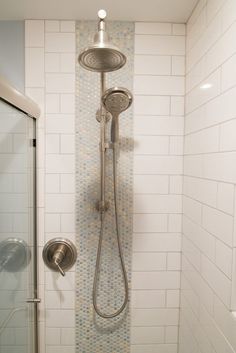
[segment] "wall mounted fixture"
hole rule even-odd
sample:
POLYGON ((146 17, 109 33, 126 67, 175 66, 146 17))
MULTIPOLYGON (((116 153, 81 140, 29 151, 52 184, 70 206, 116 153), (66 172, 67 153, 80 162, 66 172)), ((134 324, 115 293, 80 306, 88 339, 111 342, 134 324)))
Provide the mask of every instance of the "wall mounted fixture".
POLYGON ((76 261, 77 255, 77 251, 74 245, 70 240, 62 238, 54 238, 56 239, 52 239, 46 243, 43 249, 43 259, 46 265, 52 270, 58 272, 63 276, 65 276, 65 272, 71 268, 74 264, 76 261))
POLYGON ((98 31, 95 35, 93 44, 81 51, 78 60, 82 67, 90 71, 100 73, 101 87, 100 108, 97 112, 96 118, 100 125, 100 199, 95 206, 100 214, 100 234, 98 244, 97 254, 93 286, 93 305, 96 313, 101 317, 105 319, 111 319, 121 314, 128 304, 128 295, 129 291, 127 274, 124 261, 121 240, 120 222, 118 213, 119 209, 118 202, 117 173, 117 169, 119 142, 119 114, 129 108, 133 100, 132 95, 126 88, 114 87, 106 90, 105 74, 122 68, 126 62, 126 56, 115 46, 111 42, 106 30, 105 22, 106 14, 105 9, 98 12, 99 21, 98 26, 98 31), (105 219, 105 215, 111 206, 111 201, 106 199, 106 177, 107 153, 110 149, 113 154, 113 190, 115 221, 115 235, 117 243, 122 275, 124 286, 124 298, 122 303, 119 308, 114 309, 114 313, 105 313, 103 309, 99 308, 97 301, 98 297, 98 286, 100 274, 101 262, 101 256, 104 237, 105 219), (107 138, 107 128, 111 117, 110 136, 110 142, 107 138))
POLYGON ((18 272, 25 268, 29 262, 31 257, 31 253, 29 248, 27 244, 24 240, 16 238, 9 238, 7 239, 6 239, 0 243, 0 272, 4 271, 11 272, 18 272))

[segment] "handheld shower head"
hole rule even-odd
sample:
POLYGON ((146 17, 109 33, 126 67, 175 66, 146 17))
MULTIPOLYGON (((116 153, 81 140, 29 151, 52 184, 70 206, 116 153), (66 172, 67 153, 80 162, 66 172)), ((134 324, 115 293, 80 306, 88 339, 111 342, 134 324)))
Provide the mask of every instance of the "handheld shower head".
POLYGON ((98 15, 99 19, 98 30, 94 37, 94 43, 88 47, 83 50, 80 54, 78 60, 81 66, 86 69, 91 71, 98 72, 109 72, 117 70, 124 66, 126 62, 126 58, 124 54, 115 46, 110 42, 110 38, 105 30, 105 22, 106 12, 103 10, 99 10, 98 15))
POLYGON ((111 136, 111 140, 113 143, 118 142, 119 138, 119 123, 118 119, 120 114, 121 113, 129 108, 132 103, 133 99, 132 95, 130 91, 124 88, 120 87, 115 87, 109 89, 105 91, 102 97, 102 102, 105 108, 112 116, 111 136))

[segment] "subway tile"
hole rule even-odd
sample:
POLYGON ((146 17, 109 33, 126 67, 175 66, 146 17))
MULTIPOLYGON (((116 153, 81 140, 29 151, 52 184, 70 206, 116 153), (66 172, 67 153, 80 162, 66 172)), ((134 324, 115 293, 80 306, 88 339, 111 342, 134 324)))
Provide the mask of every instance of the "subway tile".
POLYGON ((223 211, 230 214, 233 214, 234 204, 234 186, 233 184, 223 183, 218 183, 217 202, 217 208, 218 208, 223 211))
POLYGON ((178 116, 183 116, 185 112, 185 100, 183 96, 173 96, 175 97, 171 97, 171 115, 178 116))
POLYGON ((74 74, 68 73, 47 73, 46 76, 46 93, 74 93, 75 91, 75 79, 74 74))
POLYGON ((60 189, 60 175, 58 174, 46 174, 45 178, 46 188, 46 193, 59 193, 60 189))
POLYGON ((234 119, 230 121, 220 125, 220 151, 235 151, 236 149, 236 141, 235 136, 236 120, 234 119))
POLYGON ((202 216, 202 224, 205 229, 230 246, 232 246, 233 228, 233 220, 232 216, 230 216, 222 212, 210 207, 204 206, 203 205, 202 216))
POLYGON ((203 176, 206 178, 215 180, 219 180, 225 182, 234 183, 236 179, 236 163, 235 165, 236 153, 234 152, 224 152, 226 153, 221 153, 207 154, 203 156, 203 176))
POLYGON ((70 32, 74 33, 75 31, 75 21, 70 21, 66 20, 68 21, 60 21, 60 28, 61 32, 70 32))
POLYGON ((133 272, 132 275, 132 289, 135 290, 139 289, 140 290, 145 290, 149 289, 150 290, 155 289, 153 290, 160 289, 179 289, 180 283, 180 275, 179 271, 162 271, 160 272, 133 272))
POLYGON ((191 112, 215 97, 219 95, 220 91, 221 73, 220 69, 218 69, 191 91, 186 95, 186 112, 187 114, 191 112))
POLYGON ((75 112, 75 96, 72 94, 61 94, 60 97, 60 112, 66 114, 74 114, 75 112))
POLYGON ((57 345, 61 338, 60 337, 60 329, 58 328, 47 328, 46 333, 46 344, 49 345, 57 345))
POLYGON ((140 76, 136 75, 134 78, 134 94, 145 95, 165 95, 178 96, 184 94, 184 78, 177 76, 146 76, 144 75, 140 76))
POLYGON ((191 198, 184 196, 183 199, 183 213, 189 218, 198 224, 202 223, 201 222, 202 212, 202 204, 199 202, 191 198))
MULTIPOLYGON (((49 270, 45 272, 45 281, 46 291, 54 291, 59 292, 70 291, 74 291, 75 289, 75 273, 71 271, 67 271, 65 278, 61 276, 59 272, 53 272, 49 270)), ((57 325, 51 327, 69 327, 71 326, 63 325, 63 319, 61 324, 61 326, 57 326, 57 325)), ((74 318, 73 311, 71 311, 71 315, 74 320, 74 318)), ((61 312, 66 311, 66 310, 62 309, 61 312)))
POLYGON ((59 32, 59 21, 55 20, 46 20, 45 23, 45 32, 59 32))
POLYGON ((131 307, 136 308, 158 308, 165 307, 166 303, 166 295, 165 290, 132 290, 131 295, 131 307))
POLYGON ((171 35, 171 25, 170 23, 166 23, 148 22, 135 22, 135 35, 140 34, 156 34, 160 35, 164 34, 167 35, 171 35))
POLYGON ((182 136, 170 136, 170 140, 169 153, 171 155, 178 155, 183 156, 184 142, 184 140, 182 136))
POLYGON ((183 221, 183 234, 187 236, 190 241, 204 254, 213 261, 214 261, 215 257, 215 237, 204 229, 198 224, 194 222, 184 214, 183 221))
POLYGON ((136 272, 141 271, 157 271, 166 270, 166 264, 167 260, 166 258, 166 254, 162 253, 145 253, 140 252, 136 253, 133 253, 132 260, 132 271, 136 272))
POLYGON ((70 194, 46 194, 45 199, 46 212, 49 213, 72 213, 74 210, 74 197, 70 194))
POLYGON ((180 305, 180 291, 178 290, 167 290, 166 295, 166 303, 167 307, 172 308, 178 308, 180 305))
POLYGON ((75 191, 75 175, 73 174, 61 174, 60 177, 60 188, 62 193, 74 193, 75 191))
MULTIPOLYGON (((75 309, 75 291, 71 291, 73 290, 69 291, 64 291, 64 292, 60 294, 60 299, 61 309, 75 309)), ((72 342, 71 343, 72 345, 72 342)))
POLYGON ((165 332, 164 327, 131 327, 131 344, 151 344, 164 343, 164 338, 165 332))
POLYGON ((167 231, 167 215, 161 214, 163 215, 153 214, 134 214, 133 219, 133 228, 134 232, 141 232, 139 233, 148 232, 163 232, 167 231))
POLYGON ((169 180, 168 176, 162 175, 134 175, 134 194, 168 194, 169 186, 169 180))
POLYGON ((169 153, 169 137, 167 136, 158 136, 152 135, 154 136, 147 136, 144 134, 143 136, 142 132, 139 136, 139 134, 135 135, 134 140, 134 145, 133 149, 135 155, 168 155, 169 153))
POLYGON ((75 54, 73 53, 61 53, 60 56, 60 72, 73 73, 75 72, 75 54))
POLYGON ((236 23, 234 23, 223 35, 208 52, 206 55, 206 66, 207 72, 211 72, 212 71, 218 67, 229 58, 236 52, 236 44, 234 40, 236 32, 236 23))
POLYGON ((222 9, 222 33, 224 33, 225 32, 227 28, 229 28, 236 19, 236 4, 234 0, 228 0, 222 9))
POLYGON ((149 345, 145 344, 147 345, 131 345, 131 353, 143 353, 145 350, 145 353, 177 353, 177 349, 178 349, 176 344, 163 344, 149 345))
POLYGON ((134 195, 134 213, 143 213, 141 214, 147 213, 145 214, 152 213, 150 214, 159 213, 181 213, 182 211, 182 200, 181 196, 177 195, 153 195, 138 194, 134 195))
POLYGON ((45 53, 45 72, 48 73, 58 73, 60 70, 60 54, 56 53, 45 53))
POLYGON ((182 116, 163 117, 159 116, 136 116, 134 119, 134 133, 136 138, 136 135, 145 135, 149 136, 154 135, 183 135, 184 129, 184 123, 183 125, 184 120, 182 116))
POLYGON ((171 251, 180 251, 181 247, 181 235, 177 233, 156 233, 151 234, 147 233, 135 233, 133 237, 133 251, 137 251, 138 252, 143 251, 147 252, 158 251, 162 251, 166 252, 171 251))
POLYGON ((178 323, 178 319, 179 313, 178 309, 137 309, 133 308, 131 312, 131 316, 132 324, 133 327, 140 326, 146 326, 173 325, 177 325, 178 323))
POLYGON ((60 153, 60 136, 57 134, 47 134, 46 137, 46 153, 49 154, 56 154, 60 153))
MULTIPOLYGON (((46 103, 45 101, 46 113, 49 114, 55 114, 60 112, 60 95, 58 94, 46 94, 45 99, 46 103)), ((47 117, 46 118, 47 120, 47 117)))
POLYGON ((74 345, 75 339, 75 328, 64 328, 62 329, 61 330, 61 341, 62 345, 74 345))
POLYGON ((134 58, 134 75, 170 75, 171 73, 171 56, 165 56, 143 55, 135 55, 134 58))
POLYGON ((223 274, 214 264, 203 255, 202 254, 201 265, 201 273, 203 277, 209 284, 218 296, 229 309, 230 306, 231 284, 231 283, 230 279, 223 274))
POLYGON ((172 31, 173 35, 183 35, 184 37, 185 33, 186 25, 181 23, 177 23, 175 24, 176 23, 172 24, 172 31))
POLYGON ((180 271, 181 267, 181 254, 179 253, 168 253, 167 256, 167 270, 180 271))
POLYGON ((25 51, 25 86, 28 87, 36 87, 34 88, 44 87, 44 49, 42 48, 26 48, 25 51))
POLYGON ((181 36, 165 36, 157 35, 159 36, 151 35, 135 35, 135 54, 167 55, 185 55, 185 38, 181 36))
POLYGON ((207 19, 207 23, 209 23, 216 15, 225 2, 224 0, 208 0, 206 6, 207 19))
POLYGON ((26 20, 25 23, 25 46, 28 47, 35 47, 33 48, 40 47, 44 47, 44 21, 42 20, 26 20))
POLYGON ((135 157, 134 155, 134 174, 171 174, 178 175, 182 174, 182 165, 183 165, 181 156, 140 156, 136 155, 135 157))
POLYGON ((183 177, 181 176, 170 176, 170 193, 173 194, 177 194, 182 195, 183 191, 183 177))
POLYGON ((180 214, 169 214, 168 227, 168 231, 171 232, 181 232, 182 228, 182 213, 180 214))
POLYGON ((67 233, 74 233, 75 231, 75 217, 74 213, 69 213, 65 214, 61 214, 61 231, 67 233))
POLYGON ((60 232, 60 215, 58 214, 45 214, 45 232, 48 233, 60 232))
POLYGON ((70 114, 49 114, 47 115, 46 124, 46 131, 48 134, 53 133, 57 133, 72 134, 74 133, 75 123, 75 119, 74 115, 70 114))
POLYGON ((234 55, 226 61, 222 66, 222 82, 221 87, 222 91, 224 91, 236 85, 236 55, 234 55))
POLYGON ((171 74, 180 76, 178 75, 184 76, 185 74, 185 56, 172 56, 172 67, 171 74))
POLYGON ((201 131, 190 134, 186 136, 185 137, 185 154, 193 154, 208 153, 215 152, 219 151, 220 130, 218 126, 215 126, 201 131), (198 142, 201 141, 201 143, 198 142))
POLYGON ((177 345, 178 341, 178 326, 167 326, 165 330, 165 337, 166 343, 173 343, 171 344, 176 343, 177 345))
POLYGON ((170 98, 166 96, 140 96, 134 95, 134 115, 169 115, 170 113, 170 98))
POLYGON ((199 178, 194 178, 185 176, 184 181, 184 194, 189 197, 196 200, 197 201, 206 204, 210 206, 216 207, 217 201, 217 194, 218 186, 217 182, 203 179, 199 178))
POLYGON ((70 346, 64 345, 66 346, 59 345, 61 346, 54 345, 56 346, 47 346, 46 349, 46 353, 74 353, 75 349, 74 345, 68 345, 70 346))
POLYGON ((231 248, 220 241, 216 240, 216 247, 215 262, 217 266, 224 274, 230 278, 231 278, 232 272, 232 267, 233 257, 232 248, 231 248))
POLYGON ((46 323, 46 327, 50 327, 61 328, 65 327, 69 328, 70 327, 74 327, 75 323, 74 315, 73 310, 56 310, 48 309, 47 312, 46 323))
POLYGON ((60 296, 60 292, 54 290, 52 291, 45 291, 45 304, 46 310, 51 309, 60 309, 61 303, 60 296))
POLYGON ((70 135, 62 134, 61 133, 60 144, 60 152, 63 153, 67 154, 67 153, 71 154, 75 153, 75 136, 71 134, 70 135))
MULTIPOLYGON (((208 55, 215 43, 220 38, 221 32, 221 13, 218 13, 211 22, 206 28, 206 29, 203 34, 192 48, 187 56, 186 65, 187 63, 187 72, 197 63, 202 56, 206 54, 208 57, 208 55)), ((207 72, 208 74, 214 70, 213 68, 209 69, 207 64, 207 72)))
POLYGON ((73 33, 46 33, 45 36, 45 51, 48 52, 59 52, 63 53, 70 52, 75 52, 75 34, 73 33))

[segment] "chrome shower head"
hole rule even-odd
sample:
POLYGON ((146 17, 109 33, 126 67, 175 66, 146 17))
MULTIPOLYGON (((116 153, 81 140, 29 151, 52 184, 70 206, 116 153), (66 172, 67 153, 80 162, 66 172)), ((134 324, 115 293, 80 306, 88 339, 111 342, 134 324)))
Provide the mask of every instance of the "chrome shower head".
POLYGON ((128 90, 124 88, 120 87, 109 88, 103 95, 102 98, 102 102, 105 108, 112 116, 111 137, 111 141, 114 142, 118 142, 119 138, 119 124, 118 120, 119 114, 128 109, 132 103, 133 98, 131 92, 128 90))
POLYGON ((124 54, 115 46, 111 43, 108 35, 105 29, 105 23, 106 11, 102 10, 99 10, 98 15, 99 18, 98 31, 95 35, 94 39, 94 43, 90 46, 84 49, 80 54, 78 60, 81 66, 86 69, 91 71, 98 72, 109 72, 117 70, 124 66, 126 62, 126 58, 124 54))
POLYGON ((102 102, 107 111, 113 116, 117 116, 122 112, 129 108, 129 107, 132 103, 133 97, 132 99, 132 95, 129 90, 126 89, 121 87, 115 87, 109 89, 103 94, 102 98, 102 102))

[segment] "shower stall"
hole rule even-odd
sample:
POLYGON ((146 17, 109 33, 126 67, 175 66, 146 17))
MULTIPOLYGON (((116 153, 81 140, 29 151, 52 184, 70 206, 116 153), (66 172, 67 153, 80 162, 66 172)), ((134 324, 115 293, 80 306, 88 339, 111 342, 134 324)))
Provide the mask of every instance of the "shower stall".
POLYGON ((11 87, 8 83, 1 79, 0 84, 0 195, 1 199, 0 208, 0 349, 1 353, 15 353, 38 352, 38 336, 37 332, 38 326, 37 303, 38 303, 37 264, 36 209, 36 119, 39 115, 39 109, 35 103, 11 87))

